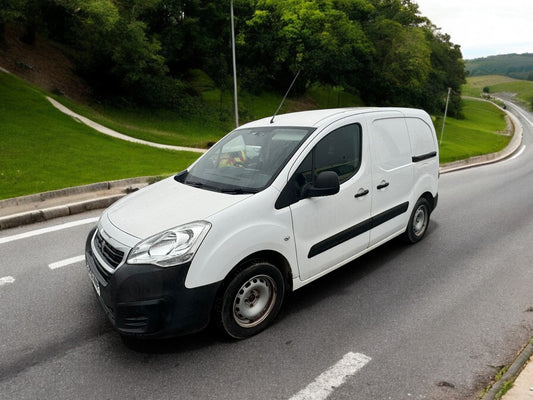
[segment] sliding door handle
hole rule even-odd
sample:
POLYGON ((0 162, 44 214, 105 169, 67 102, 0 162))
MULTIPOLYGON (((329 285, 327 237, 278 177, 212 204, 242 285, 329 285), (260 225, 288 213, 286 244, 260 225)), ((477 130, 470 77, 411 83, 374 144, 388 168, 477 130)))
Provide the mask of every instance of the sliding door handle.
POLYGON ((387 182, 383 180, 377 187, 378 190, 383 189, 389 186, 389 182, 387 182))

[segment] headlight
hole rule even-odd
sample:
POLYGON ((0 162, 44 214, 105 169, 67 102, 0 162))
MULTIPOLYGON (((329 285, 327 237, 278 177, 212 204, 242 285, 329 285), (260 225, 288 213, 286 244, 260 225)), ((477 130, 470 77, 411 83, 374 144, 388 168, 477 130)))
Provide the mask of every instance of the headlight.
POLYGON ((152 264, 163 267, 173 266, 185 263, 191 260, 212 225, 205 221, 198 221, 177 227, 153 236, 141 242, 132 249, 126 261, 130 264, 152 264))

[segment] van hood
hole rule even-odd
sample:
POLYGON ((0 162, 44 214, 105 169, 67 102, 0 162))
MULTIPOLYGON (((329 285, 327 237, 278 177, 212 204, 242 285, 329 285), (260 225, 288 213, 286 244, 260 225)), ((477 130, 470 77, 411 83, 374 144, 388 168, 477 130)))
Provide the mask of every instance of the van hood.
POLYGON ((221 193, 193 187, 177 182, 171 177, 142 189, 125 197, 107 209, 104 216, 108 219, 110 223, 120 230, 141 240, 171 228, 194 221, 205 220, 211 216, 251 196, 251 194, 238 195, 221 193))

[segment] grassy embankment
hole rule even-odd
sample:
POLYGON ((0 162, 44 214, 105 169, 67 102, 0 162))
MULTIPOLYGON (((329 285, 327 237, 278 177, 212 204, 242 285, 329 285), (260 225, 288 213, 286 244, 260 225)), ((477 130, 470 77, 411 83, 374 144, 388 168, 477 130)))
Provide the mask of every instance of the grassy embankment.
MULTIPOLYGON (((0 199, 95 182, 145 175, 169 175, 186 167, 199 155, 194 153, 166 151, 133 144, 107 137, 79 123, 55 110, 44 97, 46 93, 30 86, 18 78, 0 72, 0 155, 0 199)), ((208 106, 208 111, 200 117, 183 117, 168 111, 152 111, 94 108, 70 102, 64 98, 57 99, 76 111, 105 125, 129 135, 151 141, 186 146, 205 147, 208 142, 216 141, 234 125, 233 116, 230 111, 232 102, 231 94, 221 94, 212 84, 200 75, 196 84, 203 85, 202 99, 208 106)), ((441 150, 441 163, 499 150, 507 143, 508 138, 493 132, 506 129, 503 117, 492 104, 470 101, 465 102, 465 120, 447 119, 441 150)), ((305 97, 287 101, 281 112, 309 108, 322 108, 362 104, 359 100, 348 94, 334 89, 312 88, 305 97)), ((276 108, 280 99, 274 95, 255 96, 243 95, 240 99, 241 122, 271 115, 276 108)), ((435 125, 439 137, 441 130, 441 119, 437 118, 435 125)))
MULTIPOLYGON (((464 108, 465 120, 447 119, 441 147, 441 163, 444 163, 473 156, 495 152, 501 150, 508 142, 510 138, 497 133, 506 129, 501 116, 503 114, 490 104, 472 100, 466 99, 464 108)), ((533 82, 515 79, 505 76, 489 75, 483 76, 469 77, 462 89, 462 95, 480 98, 484 88, 489 88, 489 95, 501 92, 515 93, 518 100, 526 107, 531 107, 533 103, 533 82)), ((438 138, 440 138, 442 123, 440 117, 435 123, 438 138)))
POLYGON ((464 99, 464 105, 463 112, 466 118, 462 119, 447 118, 444 131, 442 134, 442 118, 439 117, 435 122, 435 126, 440 144, 440 163, 442 164, 475 156, 492 153, 502 150, 510 142, 510 137, 502 134, 506 129, 505 114, 492 103, 480 100, 464 99))
POLYGON ((137 176, 168 175, 184 168, 199 155, 195 153, 166 151, 129 143, 102 135, 56 110, 45 98, 45 93, 29 85, 16 77, 0 72, 0 199, 7 198, 78 185, 137 176))
MULTIPOLYGON (((192 85, 201 96, 203 110, 200 114, 193 116, 181 115, 168 110, 144 110, 136 108, 111 108, 100 105, 90 106, 78 104, 59 96, 51 96, 66 106, 84 116, 112 129, 136 138, 159 143, 182 146, 206 148, 210 142, 215 142, 236 126, 233 110, 233 94, 229 92, 222 92, 216 87, 214 82, 201 71, 193 71, 191 75, 192 85)), ((359 98, 334 88, 312 87, 306 95, 296 99, 287 99, 279 113, 316 108, 344 107, 363 104, 359 98)), ((243 93, 239 95, 239 121, 241 125, 247 122, 272 115, 278 106, 281 99, 279 95, 271 93, 264 93, 259 96, 243 93)))

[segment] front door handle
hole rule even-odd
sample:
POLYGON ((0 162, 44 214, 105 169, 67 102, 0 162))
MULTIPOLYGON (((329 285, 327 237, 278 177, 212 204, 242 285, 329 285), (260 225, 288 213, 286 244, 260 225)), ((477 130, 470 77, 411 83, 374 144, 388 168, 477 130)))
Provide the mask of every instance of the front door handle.
POLYGON ((370 192, 368 191, 370 190, 361 188, 354 196, 354 198, 359 198, 365 196, 370 192))
POLYGON ((387 182, 383 180, 382 180, 380 184, 377 187, 378 190, 383 189, 389 186, 389 182, 387 182))

